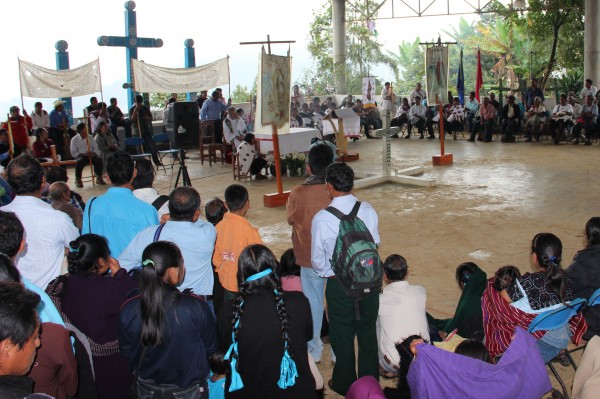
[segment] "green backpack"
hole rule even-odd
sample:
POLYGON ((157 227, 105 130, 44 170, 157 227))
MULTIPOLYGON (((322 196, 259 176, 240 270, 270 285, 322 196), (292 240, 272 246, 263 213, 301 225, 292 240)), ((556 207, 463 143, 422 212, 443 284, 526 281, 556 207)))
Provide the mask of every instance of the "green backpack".
POLYGON ((334 207, 325 208, 340 220, 339 231, 332 257, 330 261, 332 269, 342 285, 346 293, 351 297, 360 298, 372 292, 372 290, 380 291, 382 286, 382 266, 373 237, 362 220, 356 216, 362 202, 357 201, 350 214, 346 215, 334 207))

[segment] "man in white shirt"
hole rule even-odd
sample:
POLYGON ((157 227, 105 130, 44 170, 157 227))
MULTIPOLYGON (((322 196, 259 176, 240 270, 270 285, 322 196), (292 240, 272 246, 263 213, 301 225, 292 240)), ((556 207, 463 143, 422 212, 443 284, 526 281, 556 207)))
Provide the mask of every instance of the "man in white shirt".
POLYGON ((41 102, 36 102, 34 106, 34 110, 31 115, 32 123, 32 128, 35 132, 38 128, 42 128, 49 129, 51 125, 49 116, 47 112, 43 110, 43 106, 41 102))
POLYGON ((60 274, 66 247, 69 248, 69 243, 79 237, 79 231, 65 213, 55 210, 48 204, 41 200, 41 191, 46 182, 43 167, 35 158, 27 155, 22 155, 12 160, 8 166, 7 171, 8 182, 17 195, 11 203, 1 208, 2 211, 15 213, 25 228, 25 235, 26 249, 18 255, 15 262, 22 275, 41 288, 45 288, 49 282, 60 274))
POLYGON ((567 102, 567 98, 566 94, 560 94, 560 102, 554 107, 550 121, 550 125, 552 132, 553 140, 554 144, 558 145, 563 137, 565 128, 568 126, 572 126, 573 107, 567 102))
POLYGON ((100 157, 100 152, 95 141, 89 137, 86 124, 80 122, 77 126, 77 135, 72 138, 70 145, 70 151, 72 156, 77 160, 75 174, 77 187, 82 188, 83 184, 81 179, 83 168, 91 162, 93 165, 96 178, 96 184, 102 185, 106 184, 102 178, 103 166, 102 160, 100 157))
MULTIPOLYGON (((411 135, 413 126, 417 127, 420 134, 420 139, 424 139, 424 129, 427 117, 426 116, 427 107, 421 104, 421 97, 416 95, 415 99, 415 103, 411 107, 409 111, 409 115, 408 134, 403 138, 409 139, 411 135)), ((429 138, 435 138, 432 129, 429 133, 429 138)))
POLYGON ((411 105, 415 104, 417 95, 419 98, 424 101, 426 98, 426 94, 425 90, 422 89, 421 83, 417 83, 415 88, 410 94, 409 100, 411 105))
POLYGON ((233 149, 237 149, 243 141, 244 137, 247 132, 246 124, 244 120, 240 117, 238 115, 234 107, 229 107, 227 110, 227 116, 223 122, 223 132, 226 142, 232 145, 233 149))
POLYGON ((426 312, 426 291, 422 286, 412 285, 406 280, 408 273, 407 261, 400 255, 395 254, 388 256, 383 265, 384 273, 384 281, 387 285, 380 296, 380 303, 377 322, 377 334, 379 346, 379 363, 381 370, 388 378, 397 375, 400 363, 400 357, 395 345, 412 335, 419 335, 425 340, 429 341, 429 333, 426 312))
MULTIPOLYGON (((379 304, 379 293, 376 289, 364 296, 358 301, 347 295, 332 269, 330 261, 332 257, 339 231, 340 220, 330 212, 325 209, 318 212, 313 218, 311 228, 311 260, 313 269, 319 277, 326 278, 326 297, 330 327, 330 341, 336 357, 336 361, 330 386, 334 391, 343 396, 351 385, 357 378, 354 347, 355 337, 359 341, 358 362, 359 378, 365 375, 371 375, 378 379, 379 371, 377 350, 376 321, 379 304)), ((329 206, 335 208, 344 214, 348 215, 359 200, 352 194, 354 175, 353 170, 344 163, 333 163, 326 168, 325 187, 332 201, 329 206)), ((368 229, 375 243, 379 246, 380 240, 378 229, 378 217, 372 206, 366 202, 361 202, 357 215, 368 229)))
POLYGON ((390 82, 385 82, 384 87, 381 93, 382 105, 381 109, 382 109, 384 115, 387 110, 389 110, 391 115, 394 110, 393 97, 393 91, 390 82))
POLYGON ((579 97, 585 100, 586 99, 588 95, 593 95, 591 96, 595 97, 598 90, 596 87, 592 86, 592 82, 593 83, 591 79, 586 79, 584 88, 582 90, 579 97))

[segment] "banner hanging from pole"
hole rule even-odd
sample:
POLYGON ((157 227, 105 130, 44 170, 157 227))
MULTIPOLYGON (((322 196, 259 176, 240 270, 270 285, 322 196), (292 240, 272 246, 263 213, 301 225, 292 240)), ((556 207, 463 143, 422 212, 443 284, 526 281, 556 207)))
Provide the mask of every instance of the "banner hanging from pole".
POLYGON ((364 77, 362 80, 362 98, 363 108, 368 108, 375 107, 376 80, 375 77, 364 77))
POLYGON ((446 46, 435 45, 427 48, 425 61, 426 73, 427 95, 428 105, 443 104, 448 103, 448 47, 446 46))
POLYGON ((74 97, 79 96, 86 95, 102 91, 100 70, 99 65, 98 59, 75 69, 57 70, 48 69, 23 60, 19 60, 19 73, 22 96, 36 98, 74 97))
POLYGON ((208 64, 192 68, 167 68, 149 64, 132 58, 132 66, 134 77, 134 86, 136 91, 148 93, 168 93, 197 92, 214 88, 223 85, 229 84, 229 69, 228 56, 208 64))
POLYGON ((267 54, 263 46, 261 57, 261 122, 263 126, 273 124, 280 128, 289 123, 290 119, 291 73, 291 59, 289 55, 285 56, 280 56, 267 54))

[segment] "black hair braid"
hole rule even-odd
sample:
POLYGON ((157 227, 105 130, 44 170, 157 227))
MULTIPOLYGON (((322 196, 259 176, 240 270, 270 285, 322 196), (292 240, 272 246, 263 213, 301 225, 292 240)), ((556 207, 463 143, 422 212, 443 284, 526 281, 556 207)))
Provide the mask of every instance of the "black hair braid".
POLYGON ((289 334, 289 324, 287 312, 285 302, 280 284, 279 279, 277 275, 273 274, 273 279, 275 283, 276 287, 274 294, 277 312, 279 316, 281 326, 282 334, 282 338, 284 341, 284 348, 287 347, 289 352, 290 356, 293 356, 291 348, 291 342, 289 334))
MULTIPOLYGON (((241 322, 241 318, 243 314, 243 304, 244 300, 243 296, 241 292, 239 292, 236 297, 233 307, 233 311, 231 323, 232 327, 232 331, 234 340, 236 343, 238 340, 238 334, 242 324, 241 322)), ((232 358, 237 355, 232 352, 229 362, 231 362, 232 358)))
POLYGON ((79 252, 80 246, 79 240, 74 240, 69 243, 70 250, 67 255, 67 259, 68 265, 67 269, 70 274, 76 274, 82 271, 82 265, 80 264, 80 260, 81 256, 79 252))
POLYGON ((565 302, 565 286, 563 272, 560 266, 561 258, 560 256, 556 257, 548 254, 549 250, 543 255, 542 260, 542 266, 546 267, 545 276, 550 280, 552 288, 557 292, 562 302, 565 302))

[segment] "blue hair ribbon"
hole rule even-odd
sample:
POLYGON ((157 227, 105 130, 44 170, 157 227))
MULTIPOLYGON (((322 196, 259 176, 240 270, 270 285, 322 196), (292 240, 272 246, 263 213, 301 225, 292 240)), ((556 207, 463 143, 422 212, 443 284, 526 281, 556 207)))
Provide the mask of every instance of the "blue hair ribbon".
POLYGON ((79 248, 77 248, 69 247, 69 252, 72 253, 77 253, 79 252, 79 248))
POLYGON ((262 278, 272 273, 274 271, 270 268, 269 268, 257 273, 252 275, 246 278, 246 282, 254 281, 262 278))

